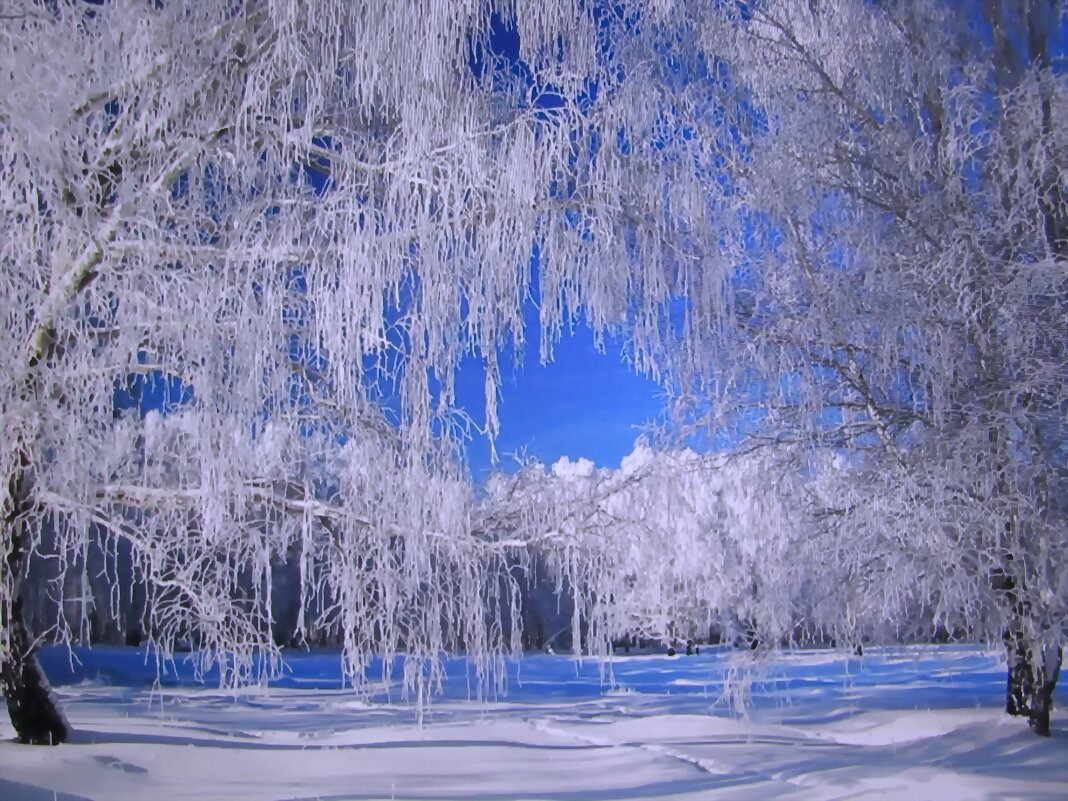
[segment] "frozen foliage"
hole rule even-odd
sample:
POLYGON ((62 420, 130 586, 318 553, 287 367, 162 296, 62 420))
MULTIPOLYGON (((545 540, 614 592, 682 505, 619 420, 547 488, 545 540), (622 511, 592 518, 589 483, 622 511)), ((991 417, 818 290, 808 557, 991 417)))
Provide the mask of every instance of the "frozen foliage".
POLYGON ((550 474, 535 468, 491 487, 496 503, 518 509, 512 524, 556 550, 560 582, 587 603, 574 622, 612 636, 630 628, 670 638, 669 620, 698 632, 709 623, 764 643, 810 637, 853 644, 949 636, 999 640, 1033 657, 1063 638, 1068 609, 1068 466, 1065 423, 1068 352, 1068 206, 1065 201, 1066 85, 1050 41, 1064 31, 1064 6, 1054 2, 977 5, 969 15, 940 2, 782 2, 729 4, 657 29, 663 88, 679 117, 665 122, 663 147, 683 149, 690 167, 705 176, 706 215, 686 220, 683 253, 660 276, 684 302, 660 308, 635 285, 634 348, 664 368, 676 398, 672 437, 721 446, 735 455, 703 458, 684 452, 631 457, 618 474, 559 464, 550 474))
POLYGON ((714 256, 737 266, 729 281, 699 265, 687 271, 686 305, 673 331, 679 344, 665 353, 680 393, 676 422, 682 436, 709 431, 736 447, 766 447, 784 454, 784 468, 811 475, 790 507, 824 543, 808 568, 816 581, 856 594, 849 605, 838 594, 819 619, 836 614, 891 621, 913 635, 953 634, 1017 639, 1036 652, 1040 641, 1062 639, 1068 608, 1068 507, 1065 411, 1068 380, 1068 215, 1066 173, 1068 92, 1061 63, 1052 63, 1065 23, 1063 2, 987 3, 962 14, 956 4, 933 2, 783 2, 726 5, 697 24, 696 41, 678 44, 680 60, 700 51, 724 65, 707 87, 711 100, 695 135, 725 142, 710 193, 718 232, 714 256))
MULTIPOLYGON (((574 610, 572 638, 588 652, 601 653, 611 640, 629 637, 650 638, 677 645, 688 640, 720 639, 767 651, 785 643, 836 642, 852 648, 866 641, 898 642, 925 639, 937 628, 980 638, 999 638, 1004 623, 992 610, 993 588, 980 582, 950 543, 925 551, 901 531, 866 529, 869 518, 858 515, 842 526, 827 524, 827 504, 847 491, 857 475, 833 465, 801 464, 802 450, 755 449, 747 453, 701 455, 689 450, 657 452, 640 443, 616 471, 561 459, 550 471, 533 464, 513 477, 497 476, 488 484, 483 511, 502 537, 532 544, 543 557, 560 593, 570 594, 574 610)), ((872 500, 871 521, 880 521, 899 498, 872 500)))
POLYGON ((497 476, 487 485, 486 515, 497 522, 501 535, 532 543, 543 555, 560 591, 573 595, 572 639, 578 650, 601 654, 611 639, 629 636, 674 642, 718 636, 780 639, 792 629, 794 600, 799 599, 807 562, 796 539, 803 532, 784 503, 796 483, 788 472, 773 471, 765 453, 734 460, 701 456, 691 451, 657 452, 639 444, 616 471, 561 459, 550 471, 534 464, 513 477, 497 476))
MULTIPOLYGON (((235 679, 275 653, 270 616, 271 561, 291 557, 299 561, 301 609, 342 634, 350 677, 356 680, 371 649, 431 655, 455 646, 490 655, 502 645, 497 615, 514 600, 493 577, 499 549, 481 547, 470 534, 468 491, 459 476, 453 447, 466 423, 453 407, 453 371, 470 353, 488 360, 486 429, 493 432, 497 348, 522 345, 522 308, 530 290, 532 252, 539 254, 543 323, 550 335, 580 306, 597 327, 623 322, 630 308, 629 274, 657 276, 686 202, 695 218, 703 205, 696 174, 656 155, 652 134, 662 123, 655 71, 634 60, 623 35, 632 21, 622 8, 606 15, 572 2, 521 2, 500 8, 521 36, 518 54, 499 52, 490 34, 491 10, 481 3, 392 3, 375 10, 356 3, 40 3, 6 2, 0 21, 0 177, 2 329, 4 534, 0 604, 7 622, 31 553, 54 560, 52 594, 60 612, 49 635, 67 639, 83 631, 90 585, 144 587, 143 620, 123 622, 164 647, 196 643, 209 661, 227 652, 235 679), (605 141, 605 131, 633 130, 633 145, 605 141)), ((643 5, 650 24, 666 10, 643 5)), ((9 656, 5 624, 0 659, 9 656)))
POLYGON ((202 668, 221 661, 224 682, 243 680, 283 643, 328 641, 344 646, 346 675, 358 685, 372 656, 402 651, 432 662, 442 650, 469 647, 481 654, 498 647, 483 622, 483 604, 494 595, 482 582, 492 563, 468 534, 467 484, 432 471, 417 460, 402 461, 395 441, 362 428, 340 444, 331 436, 265 425, 255 437, 237 427, 225 433, 229 473, 211 475, 216 448, 194 412, 180 411, 167 415, 125 416, 111 428, 117 442, 82 473, 113 505, 87 512, 47 494, 57 512, 44 528, 42 554, 73 562, 59 566, 51 598, 42 598, 40 589, 28 594, 46 607, 37 620, 49 620, 47 609, 59 608, 56 636, 100 639, 106 632, 80 630, 89 620, 120 628, 118 633, 153 639, 167 654, 175 645, 196 647, 202 668), (295 610, 291 620, 279 621, 271 616, 288 602, 295 610), (133 581, 143 586, 137 603, 128 589, 133 581), (72 584, 71 571, 82 573, 72 584))

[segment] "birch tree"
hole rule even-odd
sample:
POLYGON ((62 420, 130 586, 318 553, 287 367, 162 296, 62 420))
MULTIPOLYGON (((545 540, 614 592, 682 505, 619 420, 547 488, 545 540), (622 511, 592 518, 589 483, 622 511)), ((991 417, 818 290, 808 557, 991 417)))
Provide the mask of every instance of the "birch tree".
MULTIPOLYGON (((673 102, 660 139, 705 180, 706 215, 686 218, 684 248, 657 275, 679 302, 660 305, 635 281, 632 318, 636 359, 659 365, 676 396, 671 436, 744 454, 766 449, 769 468, 806 477, 779 485, 796 517, 782 532, 799 528, 818 549, 766 550, 767 571, 779 578, 759 588, 767 608, 784 608, 792 626, 764 625, 787 642, 798 624, 845 643, 957 637, 1004 643, 1010 663, 1006 707, 1045 734, 1068 616, 1068 585, 1062 568, 1068 549, 1065 395, 1068 340, 1065 271, 1068 223, 1065 189, 1067 84, 1053 44, 1065 29, 1065 6, 1053 1, 961 4, 922 0, 880 3, 773 0, 720 4, 700 15, 685 3, 671 21, 645 32, 646 62, 660 65, 660 91, 673 102), (803 559, 814 583, 830 588, 822 597, 805 594, 779 559, 803 559)), ((670 576, 684 547, 643 549, 651 563, 631 573, 670 576)), ((603 493, 575 499, 611 541, 603 493)), ((704 524, 712 540, 748 536, 704 524)), ((670 498, 683 482, 675 476, 662 482, 670 498)))
MULTIPOLYGON (((578 308, 599 328, 625 319, 629 265, 640 271, 659 263, 677 222, 662 210, 665 191, 700 205, 697 176, 647 158, 660 102, 619 70, 627 54, 609 49, 605 37, 632 24, 626 8, 593 9, 582 3, 171 3, 10 2, 0 15, 0 177, 3 407, 0 670, 12 721, 25 742, 59 742, 69 729, 51 702, 23 619, 22 584, 29 560, 47 551, 63 561, 63 574, 84 573, 89 544, 132 562, 152 605, 145 634, 166 652, 180 643, 196 644, 207 659, 229 659, 226 675, 240 679, 277 655, 269 615, 270 562, 280 554, 299 553, 303 591, 343 635, 347 676, 359 684, 370 652, 409 652, 406 687, 432 686, 435 654, 461 644, 481 658, 503 647, 483 621, 498 614, 495 550, 474 545, 455 450, 465 424, 454 408, 453 379, 458 360, 471 354, 486 360, 488 414, 479 424, 493 434, 497 347, 521 347, 532 254, 537 251, 546 344, 578 308), (137 376, 158 387, 159 416, 122 410, 121 387, 137 376), (634 150, 609 140, 624 118, 634 120, 634 150), (518 50, 502 52, 494 32, 503 25, 519 37, 518 50), (330 481, 313 477, 330 465, 330 481)), ((80 626, 59 616, 50 638, 76 638, 80 626)))
POLYGON ((1068 610, 1063 564, 1068 541, 1065 498, 1066 262, 1068 247, 1066 84, 1051 43, 1066 24, 1064 4, 1051 1, 963 5, 934 2, 784 2, 733 4, 700 26, 701 47, 723 59, 725 77, 716 88, 722 113, 711 130, 733 144, 722 159, 720 252, 737 266, 729 282, 694 271, 681 347, 670 354, 681 393, 677 420, 684 436, 701 429, 776 448, 801 445, 815 453, 838 453, 838 471, 826 471, 813 514, 850 551, 858 544, 880 558, 845 582, 879 588, 879 575, 898 570, 927 586, 928 632, 1006 640, 1010 660, 1008 711, 1031 716, 1035 729, 1048 734, 1048 707, 1068 610))

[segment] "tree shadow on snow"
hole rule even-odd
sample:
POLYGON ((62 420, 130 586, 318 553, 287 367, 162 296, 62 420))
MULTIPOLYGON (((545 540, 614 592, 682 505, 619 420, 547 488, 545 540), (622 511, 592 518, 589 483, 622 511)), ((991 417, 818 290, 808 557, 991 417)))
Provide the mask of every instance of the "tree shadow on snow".
MULTIPOLYGON (((127 732, 104 732, 81 729, 73 733, 65 745, 102 745, 131 744, 272 751, 296 751, 305 752, 317 749, 333 751, 355 750, 410 749, 486 747, 529 749, 543 751, 574 751, 607 749, 615 746, 609 745, 575 743, 562 744, 531 743, 518 741, 471 739, 394 740, 348 743, 303 741, 292 743, 275 743, 257 742, 252 735, 228 732, 219 738, 127 732)), ((106 756, 98 759, 111 759, 106 756)))
POLYGON ((92 801, 92 799, 13 781, 0 778, 0 797, 6 801, 92 801))

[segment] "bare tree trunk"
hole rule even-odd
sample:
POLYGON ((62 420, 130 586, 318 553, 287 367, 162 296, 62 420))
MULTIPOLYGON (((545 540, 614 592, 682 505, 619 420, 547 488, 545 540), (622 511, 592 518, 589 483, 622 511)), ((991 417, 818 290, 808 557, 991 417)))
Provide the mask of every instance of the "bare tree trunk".
MULTIPOLYGON (((1018 595, 1016 581, 1009 570, 1003 568, 996 570, 992 580, 995 591, 1003 593, 1006 607, 1010 610, 1010 623, 1004 631, 1003 637, 1007 652, 1007 663, 1006 712, 1011 715, 1025 715, 1028 711, 1028 705, 1034 684, 1034 671, 1029 644, 1025 631, 1024 610, 1018 595)), ((1009 554, 1008 563, 1014 561, 1009 554)))
POLYGON ((10 613, 3 622, 10 639, 11 655, 0 664, 0 678, 11 722, 21 743, 55 745, 68 740, 71 729, 61 710, 37 658, 32 638, 22 619, 22 602, 20 597, 15 600, 10 613))
POLYGON ((1034 675, 1029 707, 1029 724, 1036 734, 1050 737, 1050 715, 1053 694, 1059 675, 1062 659, 1062 650, 1059 644, 1047 643, 1035 657, 1037 665, 1034 675))
POLYGON ((1013 633, 1005 635, 1008 661, 1008 671, 1006 695, 1006 712, 1011 715, 1027 715, 1029 710, 1029 702, 1035 686, 1035 673, 1029 649, 1024 638, 1013 633))
POLYGON ((24 528, 32 504, 30 490, 31 478, 28 460, 23 450, 16 474, 11 477, 8 487, 8 504, 3 521, 3 536, 8 539, 8 553, 5 566, 13 586, 13 600, 10 606, 0 603, 0 625, 9 646, 8 656, 0 662, 0 681, 11 721, 20 742, 30 744, 57 744, 69 738, 70 728, 60 708, 37 658, 35 642, 24 621, 21 587, 26 555, 24 528))
POLYGON ((1050 716, 1053 695, 1059 675, 1062 659, 1062 651, 1059 645, 1049 644, 1037 651, 1027 648, 1023 641, 1019 641, 1010 649, 1009 664, 1007 711, 1011 714, 1028 716, 1030 727, 1039 735, 1050 736, 1050 716))
POLYGON ((1028 607, 1018 597, 1014 580, 1003 572, 995 576, 995 588, 1006 593, 1013 613, 1012 624, 1003 634, 1007 650, 1008 672, 1006 692, 1006 711, 1011 715, 1027 716, 1031 728, 1039 735, 1050 736, 1050 715, 1053 694, 1058 680, 1062 659, 1062 650, 1059 644, 1052 640, 1041 642, 1043 638, 1035 635, 1028 625, 1028 607))

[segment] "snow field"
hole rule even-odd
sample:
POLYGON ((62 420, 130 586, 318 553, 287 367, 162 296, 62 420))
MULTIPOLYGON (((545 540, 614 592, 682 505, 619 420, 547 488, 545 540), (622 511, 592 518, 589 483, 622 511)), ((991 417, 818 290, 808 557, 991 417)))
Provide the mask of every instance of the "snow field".
MULTIPOLYGON (((295 655, 281 686, 222 691, 193 683, 181 663, 154 688, 137 652, 106 649, 86 653, 57 689, 77 730, 72 742, 55 748, 18 746, 6 719, 0 726, 0 797, 6 801, 123 801, 201 799, 252 801, 459 799, 546 801, 606 801, 610 799, 804 799, 811 801, 855 799, 1021 799, 1047 801, 1068 798, 1068 724, 1055 712, 1053 738, 1038 738, 1001 710, 1004 666, 1000 656, 965 646, 879 649, 858 660, 828 651, 789 652, 752 678, 750 707, 740 715, 723 701, 722 682, 737 655, 712 648, 695 657, 635 656, 614 659, 610 684, 601 685, 597 664, 564 656, 536 655, 510 666, 509 693, 483 702, 468 699, 462 660, 453 660, 444 694, 419 720, 415 709, 381 689, 368 700, 341 689, 326 667, 332 656, 295 655)), ((45 662, 52 668, 60 654, 50 653, 45 662)))

